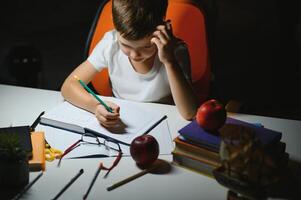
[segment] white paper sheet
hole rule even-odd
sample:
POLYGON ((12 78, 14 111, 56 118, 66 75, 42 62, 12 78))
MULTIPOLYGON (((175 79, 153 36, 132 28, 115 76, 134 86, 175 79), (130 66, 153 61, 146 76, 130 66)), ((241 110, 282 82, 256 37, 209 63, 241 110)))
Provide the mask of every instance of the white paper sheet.
POLYGON ((163 119, 165 115, 157 114, 150 110, 145 109, 134 103, 129 101, 114 99, 114 102, 120 106, 120 116, 121 122, 118 127, 110 130, 100 125, 96 118, 93 114, 74 106, 67 102, 61 104, 49 112, 42 116, 41 121, 45 124, 51 125, 69 130, 72 130, 78 132, 84 132, 83 128, 87 128, 107 136, 126 143, 130 144, 133 139, 139 135, 143 134, 151 127, 159 121, 163 119))

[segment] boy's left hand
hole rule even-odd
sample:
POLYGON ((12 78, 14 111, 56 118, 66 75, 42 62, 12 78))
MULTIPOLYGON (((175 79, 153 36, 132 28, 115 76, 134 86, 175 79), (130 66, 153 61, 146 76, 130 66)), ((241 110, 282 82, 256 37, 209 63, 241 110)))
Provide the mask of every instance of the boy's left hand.
POLYGON ((158 49, 158 55, 160 60, 163 64, 172 63, 173 63, 175 59, 174 54, 174 50, 176 42, 176 39, 173 34, 171 25, 170 20, 167 20, 164 25, 161 25, 157 26, 157 29, 153 34, 154 37, 151 40, 152 43, 155 43, 158 49))

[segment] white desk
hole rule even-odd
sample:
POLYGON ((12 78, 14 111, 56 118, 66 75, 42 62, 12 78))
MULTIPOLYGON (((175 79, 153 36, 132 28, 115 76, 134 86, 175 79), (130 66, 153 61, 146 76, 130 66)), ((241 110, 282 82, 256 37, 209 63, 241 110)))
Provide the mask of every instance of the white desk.
MULTIPOLYGON (((114 190, 109 192, 105 189, 112 184, 139 171, 131 157, 123 157, 119 164, 106 179, 102 178, 105 172, 101 172, 90 193, 88 199, 121 199, 125 200, 142 199, 147 199, 152 200, 157 199, 164 200, 187 199, 191 200, 196 199, 226 199, 227 189, 217 183, 215 180, 191 171, 186 170, 182 168, 171 166, 169 173, 163 174, 147 174, 114 190)), ((83 167, 85 173, 62 195, 60 199, 82 199, 83 194, 85 193, 98 165, 100 160, 106 165, 110 165, 114 159, 110 158, 100 159, 82 159, 64 160, 60 168, 56 167, 57 162, 47 163, 46 170, 44 174, 22 198, 27 199, 36 200, 53 198, 68 181, 83 167)), ((41 112, 49 110, 63 101, 59 92, 53 91, 12 86, 4 85, 0 85, 0 127, 25 125, 30 125, 41 112)), ((256 116, 240 114, 229 113, 229 116, 249 122, 259 122, 268 128, 280 131, 283 133, 282 141, 287 144, 286 150, 294 160, 301 161, 301 150, 300 146, 301 136, 301 121, 290 120, 256 116)), ((174 106, 147 103, 142 105, 163 113, 167 115, 171 133, 173 138, 177 136, 177 131, 189 122, 184 120, 179 114, 174 106)), ((160 156, 161 160, 172 161, 172 156, 160 156)), ((38 173, 30 173, 30 179, 33 179, 38 173)))

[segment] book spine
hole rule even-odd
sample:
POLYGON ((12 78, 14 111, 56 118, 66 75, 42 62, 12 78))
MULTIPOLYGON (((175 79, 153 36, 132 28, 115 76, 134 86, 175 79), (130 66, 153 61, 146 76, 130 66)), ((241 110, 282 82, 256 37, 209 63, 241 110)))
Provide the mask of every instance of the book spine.
POLYGON ((179 150, 175 148, 172 153, 173 154, 174 154, 182 156, 188 157, 197 161, 200 162, 215 166, 219 166, 220 165, 220 161, 216 161, 211 159, 210 158, 197 155, 195 155, 181 151, 177 151, 179 150))
POLYGON ((194 141, 185 137, 181 135, 176 138, 178 138, 177 140, 194 146, 204 148, 212 152, 218 153, 219 151, 219 145, 214 145, 204 141, 202 142, 198 141, 194 141))
POLYGON ((175 149, 176 147, 178 151, 181 151, 187 154, 191 154, 198 157, 205 157, 216 162, 220 162, 220 158, 219 153, 213 152, 205 148, 200 147, 189 144, 186 143, 178 140, 175 140, 175 149))
POLYGON ((193 171, 207 176, 213 178, 213 169, 217 168, 218 167, 217 165, 213 165, 210 163, 203 161, 198 160, 188 156, 179 154, 175 152, 172 152, 173 156, 173 164, 180 166, 193 171))

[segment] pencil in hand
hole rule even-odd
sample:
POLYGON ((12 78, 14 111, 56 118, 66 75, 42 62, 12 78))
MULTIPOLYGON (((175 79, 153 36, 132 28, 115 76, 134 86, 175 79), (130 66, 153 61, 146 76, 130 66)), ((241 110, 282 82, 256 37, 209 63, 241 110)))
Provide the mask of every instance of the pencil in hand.
POLYGON ((99 101, 97 102, 100 102, 106 109, 108 111, 112 113, 113 111, 111 107, 110 107, 102 100, 86 85, 80 78, 75 75, 74 74, 74 78, 79 81, 79 82, 84 88, 85 89, 93 96, 99 101))

